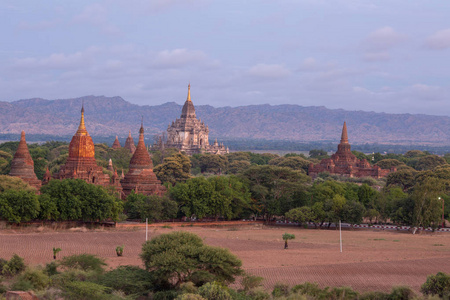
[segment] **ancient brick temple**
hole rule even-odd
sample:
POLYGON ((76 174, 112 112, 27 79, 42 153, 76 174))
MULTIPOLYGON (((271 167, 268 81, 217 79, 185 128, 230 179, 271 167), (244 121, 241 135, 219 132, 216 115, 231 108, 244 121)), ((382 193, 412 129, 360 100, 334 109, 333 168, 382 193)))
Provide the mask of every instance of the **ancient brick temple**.
POLYGON ((139 140, 135 151, 130 161, 129 170, 125 176, 121 181, 121 184, 123 189, 123 193, 127 196, 133 191, 146 195, 153 195, 151 194, 161 195, 165 193, 166 189, 157 178, 153 171, 153 165, 152 160, 146 148, 144 140, 144 129, 142 123, 139 132, 139 140))
POLYGON ((172 124, 168 126, 167 133, 168 133, 166 147, 170 147, 177 148, 189 155, 197 153, 201 153, 224 154, 229 152, 228 148, 223 145, 216 142, 212 145, 210 145, 208 140, 209 136, 209 127, 198 119, 197 120, 194 106, 190 94, 190 85, 189 83, 187 99, 182 109, 182 113, 180 118, 175 120, 172 124))
POLYGON ((9 175, 19 177, 31 186, 39 190, 41 186, 41 181, 37 177, 34 171, 34 163, 27 146, 25 137, 25 133, 23 130, 21 133, 21 138, 19 143, 18 148, 11 163, 11 169, 9 175))
POLYGON ((131 131, 130 131, 125 143, 124 148, 129 150, 131 154, 135 154, 134 153, 136 149, 136 145, 135 147, 134 141, 131 135, 131 131))
POLYGON ((115 149, 120 149, 121 147, 120 143, 118 139, 118 137, 117 135, 113 144, 112 143, 112 148, 115 149))
POLYGON ((110 183, 110 179, 109 175, 103 173, 103 168, 97 165, 95 157, 95 150, 93 141, 86 129, 84 118, 84 106, 81 111, 81 118, 79 126, 69 145, 69 156, 65 165, 61 167, 59 173, 55 175, 55 178, 60 179, 64 179, 68 178, 73 179, 81 179, 87 182, 107 187, 110 183))
POLYGON ((321 160, 320 164, 310 164, 309 167, 308 174, 313 178, 317 177, 318 174, 322 172, 329 172, 327 173, 351 177, 366 177, 381 178, 386 176, 391 172, 395 171, 395 167, 391 170, 383 169, 377 166, 371 166, 369 162, 365 159, 358 159, 351 151, 351 145, 349 144, 346 124, 344 121, 340 143, 337 152, 331 156, 331 158, 321 160))

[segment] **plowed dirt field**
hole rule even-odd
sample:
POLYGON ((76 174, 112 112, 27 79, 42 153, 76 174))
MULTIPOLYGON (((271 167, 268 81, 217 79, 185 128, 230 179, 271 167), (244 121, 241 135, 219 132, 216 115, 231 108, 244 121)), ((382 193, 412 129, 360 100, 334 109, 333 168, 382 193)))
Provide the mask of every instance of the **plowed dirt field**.
MULTIPOLYGON (((208 245, 226 247, 242 260, 244 269, 249 273, 264 277, 264 284, 268 288, 279 282, 286 283, 292 286, 306 281, 318 283, 322 286, 349 286, 359 291, 379 290, 388 291, 395 285, 408 285, 418 292, 421 284, 425 282, 427 275, 436 273, 440 271, 450 273, 450 233, 433 234, 427 233, 413 235, 409 233, 363 230, 353 230, 343 231, 343 253, 339 252, 339 233, 335 230, 309 230, 293 227, 242 226, 209 228, 193 227, 161 228, 150 228, 149 238, 177 230, 189 231, 200 235, 208 245), (289 242, 289 249, 285 250, 281 236, 285 231, 296 235, 296 239, 289 242)), ((76 230, 52 231, 48 229, 22 231, 2 230, 0 234, 0 257, 9 259, 14 252, 25 258, 28 264, 44 264, 52 261, 52 247, 60 247, 62 250, 57 257, 83 253, 95 254, 105 258, 110 267, 129 264, 143 266, 139 256, 142 244, 145 240, 145 230, 144 229, 76 230), (116 257, 115 247, 119 245, 124 245, 124 257, 116 257)))

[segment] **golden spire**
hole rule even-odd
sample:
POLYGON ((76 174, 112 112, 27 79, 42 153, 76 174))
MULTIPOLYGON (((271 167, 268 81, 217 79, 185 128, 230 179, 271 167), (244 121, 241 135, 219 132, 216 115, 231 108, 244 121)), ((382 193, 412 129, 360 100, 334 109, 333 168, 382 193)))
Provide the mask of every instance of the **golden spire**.
POLYGON ((87 131, 85 126, 84 113, 84 104, 82 104, 81 114, 81 118, 79 126, 77 132, 77 134, 87 135, 87 131))
POLYGON ((190 90, 190 84, 189 82, 188 89, 187 101, 191 101, 190 90))
POLYGON ((341 139, 341 143, 348 143, 348 139, 347 128, 345 120, 344 122, 342 132, 341 139))

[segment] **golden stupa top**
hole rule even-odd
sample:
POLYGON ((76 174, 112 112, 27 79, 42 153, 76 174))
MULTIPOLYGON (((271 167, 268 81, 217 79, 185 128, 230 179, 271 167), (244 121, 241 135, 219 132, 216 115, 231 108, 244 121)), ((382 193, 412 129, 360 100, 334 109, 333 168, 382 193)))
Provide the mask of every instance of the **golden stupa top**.
POLYGON ((81 118, 79 126, 75 135, 81 136, 82 135, 89 135, 87 131, 85 126, 84 113, 84 105, 82 105, 81 114, 81 118))
POLYGON ((341 137, 341 141, 339 142, 344 143, 349 143, 348 138, 347 129, 346 122, 344 121, 341 137))
POLYGON ((191 101, 190 90, 190 84, 189 82, 188 89, 187 101, 191 101))

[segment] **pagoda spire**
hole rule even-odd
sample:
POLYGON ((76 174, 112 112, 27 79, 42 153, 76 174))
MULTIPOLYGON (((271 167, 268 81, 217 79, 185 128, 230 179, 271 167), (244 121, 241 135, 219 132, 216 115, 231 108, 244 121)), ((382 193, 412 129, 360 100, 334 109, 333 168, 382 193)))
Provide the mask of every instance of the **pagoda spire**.
POLYGON ((187 100, 185 101, 191 101, 190 88, 190 82, 188 86, 188 91, 187 100))
POLYGON ((341 141, 340 142, 341 144, 344 143, 348 144, 349 143, 348 138, 346 122, 344 121, 341 137, 341 141))
POLYGON ((86 135, 88 134, 85 126, 84 113, 84 103, 82 104, 81 113, 81 117, 80 122, 76 135, 86 135))

